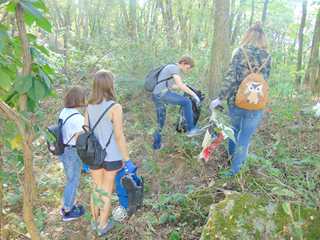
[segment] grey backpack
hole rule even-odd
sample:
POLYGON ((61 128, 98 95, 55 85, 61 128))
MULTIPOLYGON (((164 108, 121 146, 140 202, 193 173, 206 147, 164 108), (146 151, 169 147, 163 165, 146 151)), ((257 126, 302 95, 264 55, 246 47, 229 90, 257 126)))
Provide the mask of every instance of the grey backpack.
POLYGON ((172 77, 172 76, 166 79, 162 80, 158 82, 159 73, 163 70, 163 68, 167 66, 169 64, 164 64, 164 65, 157 67, 155 67, 150 70, 149 71, 146 76, 144 86, 147 91, 153 92, 154 89, 157 84, 161 82, 166 81, 174 77, 172 77))

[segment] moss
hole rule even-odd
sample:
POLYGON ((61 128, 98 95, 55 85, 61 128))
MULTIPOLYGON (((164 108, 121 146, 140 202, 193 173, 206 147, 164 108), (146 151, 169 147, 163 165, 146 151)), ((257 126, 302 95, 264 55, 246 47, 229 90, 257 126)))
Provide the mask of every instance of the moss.
POLYGON ((264 214, 263 207, 268 205, 268 201, 264 199, 256 199, 251 196, 252 195, 246 194, 229 195, 226 199, 215 206, 214 213, 211 218, 212 220, 208 222, 207 227, 205 231, 205 239, 214 239, 214 232, 219 232, 223 236, 229 239, 237 239, 237 234, 239 233, 239 229, 242 229, 244 233, 248 234, 251 233, 256 234, 260 234, 251 219, 251 215, 254 214, 255 218, 263 219, 264 214), (210 231, 212 234, 207 235, 210 231))
POLYGON ((273 239, 284 238, 286 239, 291 236, 300 240, 299 231, 300 227, 302 231, 302 239, 314 240, 319 239, 320 219, 320 214, 317 210, 293 204, 291 206, 293 221, 289 215, 284 210, 281 203, 276 204, 272 203, 265 199, 260 198, 256 198, 248 194, 233 194, 235 195, 230 195, 223 201, 215 205, 211 215, 203 231, 203 239, 208 239, 212 240, 219 236, 219 239, 273 239), (298 231, 295 229, 299 226, 298 231))
POLYGON ((294 223, 291 218, 284 210, 280 202, 277 207, 276 223, 278 232, 283 231, 284 228, 288 229, 293 235, 298 237, 297 233, 293 228, 300 225, 302 233, 304 239, 317 240, 319 239, 320 219, 320 212, 315 209, 309 208, 305 206, 296 204, 291 204, 290 206, 292 213, 294 223))
POLYGON ((190 195, 189 196, 186 202, 182 206, 181 218, 182 222, 187 222, 190 224, 195 224, 199 221, 204 221, 209 212, 209 208, 213 203, 213 195, 210 189, 201 189, 203 190, 194 193, 190 195))

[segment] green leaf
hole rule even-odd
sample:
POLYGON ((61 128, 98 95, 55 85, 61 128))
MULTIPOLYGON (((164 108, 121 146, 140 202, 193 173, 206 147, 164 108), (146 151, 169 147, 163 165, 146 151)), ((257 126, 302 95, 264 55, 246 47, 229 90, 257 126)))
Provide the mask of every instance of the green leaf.
POLYGON ((29 26, 31 26, 37 18, 27 12, 25 12, 24 17, 25 23, 29 26))
POLYGON ((28 40, 30 41, 33 40, 34 41, 38 38, 34 35, 29 33, 26 35, 28 36, 28 40))
POLYGON ((38 118, 40 122, 42 121, 43 117, 43 112, 40 110, 39 109, 36 113, 37 116, 38 114, 38 118))
POLYGON ((41 19, 43 20, 37 19, 36 18, 36 22, 38 26, 44 30, 49 31, 47 32, 51 32, 51 25, 49 21, 45 18, 41 19))
POLYGON ((0 40, 0 54, 4 53, 3 52, 3 50, 5 46, 1 38, 0 40))
POLYGON ((30 51, 32 56, 35 56, 40 57, 40 53, 36 48, 32 47, 30 47, 30 51))
POLYGON ((20 2, 20 3, 24 10, 32 15, 37 18, 42 19, 42 16, 40 11, 35 7, 31 4, 30 3, 26 3, 20 2))
POLYGON ((175 221, 176 219, 177 218, 173 215, 170 215, 169 218, 169 222, 171 222, 171 223, 175 221))
POLYGON ((97 195, 94 193, 90 194, 92 195, 92 198, 94 206, 99 206, 99 203, 97 195))
POLYGON ((159 220, 158 223, 158 224, 162 224, 162 223, 166 222, 167 218, 168 218, 168 214, 164 214, 162 215, 161 215, 159 220))
POLYGON ((6 11, 13 12, 15 12, 15 5, 19 2, 12 2, 8 4, 6 8, 6 11))
POLYGON ((8 182, 10 178, 10 175, 8 173, 4 172, 0 172, 0 178, 2 178, 1 184, 4 184, 8 182))
POLYGON ((46 12, 50 11, 50 9, 46 7, 43 1, 42 0, 38 0, 37 2, 33 4, 33 6, 39 9, 41 9, 45 11, 46 12))
POLYGON ((3 138, 6 139, 12 139, 16 137, 17 136, 11 133, 8 133, 4 135, 3 138))
POLYGON ((2 4, 8 2, 10 0, 0 0, 0 4, 2 4))
POLYGON ((11 79, 9 75, 2 69, 0 69, 0 87, 2 87, 6 89, 9 89, 11 86, 11 79))
POLYGON ((180 237, 178 232, 177 231, 173 231, 175 232, 171 232, 173 233, 171 234, 169 239, 172 240, 180 240, 180 237))
POLYGON ((282 206, 283 208, 286 213, 293 219, 292 211, 291 210, 290 203, 284 202, 283 201, 282 206))
POLYGON ((2 24, 0 24, 0 28, 6 31, 8 31, 8 30, 7 26, 6 26, 2 24))
POLYGON ((51 92, 51 96, 55 97, 54 98, 58 100, 59 98, 57 94, 53 92, 51 92))
POLYGON ((57 189, 58 187, 58 183, 54 183, 53 185, 53 189, 57 189))
POLYGON ((287 189, 282 189, 282 190, 278 192, 280 193, 278 194, 283 195, 291 197, 294 197, 294 193, 290 191, 287 189))
POLYGON ((48 88, 50 89, 50 80, 46 73, 40 68, 40 73, 44 80, 48 88))
POLYGON ((229 137, 227 138, 230 138, 233 142, 237 143, 236 142, 233 131, 228 129, 222 131, 229 137))
POLYGON ((114 200, 118 200, 119 198, 118 197, 111 194, 110 194, 103 189, 104 188, 99 188, 97 191, 98 193, 109 198, 113 199, 114 200))
POLYGON ((30 99, 34 101, 36 103, 45 96, 45 89, 42 83, 37 79, 33 79, 33 84, 32 88, 29 89, 27 93, 30 99))
POLYGON ((15 89, 18 91, 19 95, 21 95, 25 93, 31 88, 33 84, 32 80, 32 76, 30 74, 26 76, 20 76, 16 78, 14 85, 15 89))
POLYGON ((49 56, 49 51, 43 46, 39 46, 35 44, 34 47, 35 47, 41 51, 43 53, 48 56, 49 56))
POLYGON ((6 31, 1 28, 0 29, 0 37, 5 38, 10 38, 8 34, 7 35, 6 31))
POLYGON ((9 176, 11 175, 6 172, 0 172, 0 178, 2 178, 11 177, 9 176))

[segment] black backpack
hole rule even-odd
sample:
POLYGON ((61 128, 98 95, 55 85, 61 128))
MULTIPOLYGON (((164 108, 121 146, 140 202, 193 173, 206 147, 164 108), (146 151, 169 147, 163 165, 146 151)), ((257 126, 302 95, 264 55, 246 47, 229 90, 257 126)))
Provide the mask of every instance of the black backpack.
MULTIPOLYGON (((54 139, 52 139, 51 144, 48 140, 47 142, 48 148, 50 152, 54 155, 61 155, 64 153, 64 149, 63 138, 61 131, 62 126, 66 123, 68 119, 77 114, 81 114, 77 112, 72 114, 63 122, 63 120, 59 118, 57 123, 47 127, 47 131, 52 135, 54 139), (53 146, 56 148, 54 150, 50 150, 50 147, 53 146)), ((75 133, 69 140, 66 144, 67 146, 72 139, 75 135, 75 133)))
MULTIPOLYGON (((107 155, 107 152, 105 151, 108 146, 110 142, 113 131, 112 132, 107 143, 105 147, 103 148, 94 134, 93 131, 107 111, 114 105, 118 103, 112 103, 103 113, 95 124, 91 130, 89 125, 88 126, 84 125, 83 128, 85 132, 79 134, 76 144, 77 154, 80 158, 83 163, 87 165, 101 165, 107 155), (86 128, 89 128, 88 132, 86 128)), ((89 120, 89 116, 88 114, 88 118, 89 120)))
POLYGON ((174 77, 172 77, 172 76, 166 79, 164 79, 158 82, 158 77, 160 73, 163 69, 163 68, 167 66, 169 64, 166 64, 161 66, 152 68, 147 74, 145 78, 144 86, 147 91, 153 92, 154 89, 157 84, 161 82, 166 81, 174 77))

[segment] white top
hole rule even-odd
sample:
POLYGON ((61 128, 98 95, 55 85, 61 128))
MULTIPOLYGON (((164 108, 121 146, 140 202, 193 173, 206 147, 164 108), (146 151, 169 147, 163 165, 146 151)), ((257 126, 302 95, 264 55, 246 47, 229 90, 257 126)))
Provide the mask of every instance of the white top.
MULTIPOLYGON (((82 127, 84 124, 85 118, 80 114, 75 114, 67 120, 67 122, 63 125, 61 130, 62 134, 63 142, 65 145, 71 138, 71 141, 67 144, 70 145, 75 145, 75 137, 72 136, 77 132, 79 132, 83 131, 82 127)), ((58 118, 63 120, 63 123, 68 117, 74 113, 78 113, 80 112, 76 109, 70 108, 64 108, 61 112, 58 118)))

